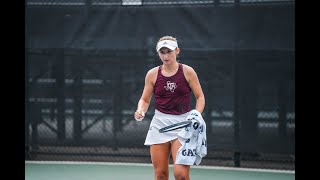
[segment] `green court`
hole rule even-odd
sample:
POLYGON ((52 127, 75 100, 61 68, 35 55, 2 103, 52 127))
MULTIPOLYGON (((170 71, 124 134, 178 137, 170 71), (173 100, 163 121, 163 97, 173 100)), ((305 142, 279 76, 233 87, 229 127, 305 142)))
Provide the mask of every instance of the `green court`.
MULTIPOLYGON (((110 163, 88 162, 69 162, 47 161, 25 161, 25 180, 109 180, 107 179, 116 180, 153 180, 153 169, 151 164, 125 163, 110 163)), ((192 166, 191 169, 190 176, 191 180, 199 180, 197 179, 206 180, 251 180, 295 180, 295 171, 268 170, 264 169, 231 168, 227 167, 199 166, 192 166)), ((169 179, 174 180, 173 173, 173 168, 170 164, 170 170, 169 179)))

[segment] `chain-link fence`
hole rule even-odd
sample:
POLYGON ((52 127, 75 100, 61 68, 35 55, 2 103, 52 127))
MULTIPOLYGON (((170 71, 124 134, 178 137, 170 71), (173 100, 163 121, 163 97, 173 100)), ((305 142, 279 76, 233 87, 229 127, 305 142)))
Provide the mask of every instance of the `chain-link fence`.
MULTIPOLYGON (((208 154, 202 161, 202 165, 214 165, 284 169, 295 169, 295 81, 294 18, 294 1, 282 1, 278 4, 253 6, 235 6, 221 7, 223 3, 227 4, 244 3, 250 1, 205 1, 213 5, 195 6, 181 7, 146 6, 154 1, 141 1, 143 6, 113 6, 105 3, 117 3, 121 1, 41 1, 27 1, 26 12, 26 119, 26 159, 37 160, 74 160, 140 162, 151 162, 148 148, 143 143, 155 108, 151 105, 143 122, 137 122, 132 118, 144 86, 144 76, 149 69, 162 63, 156 55, 154 48, 157 38, 168 34, 178 37, 179 45, 181 49, 180 62, 191 66, 196 70, 206 97, 206 105, 203 116, 207 124, 208 154)), ((160 1, 167 4, 183 1, 160 1)), ((203 1, 189 1, 195 3, 206 3, 203 1)), ((192 95, 193 106, 195 101, 192 95)))

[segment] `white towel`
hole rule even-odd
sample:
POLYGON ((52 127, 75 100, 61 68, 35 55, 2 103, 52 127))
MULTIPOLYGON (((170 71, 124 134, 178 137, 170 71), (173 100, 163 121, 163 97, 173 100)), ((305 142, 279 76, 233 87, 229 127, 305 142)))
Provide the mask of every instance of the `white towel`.
POLYGON ((201 113, 198 111, 194 109, 194 110, 190 111, 186 119, 192 121, 191 125, 181 130, 177 135, 179 140, 182 145, 179 149, 177 153, 176 160, 176 164, 193 165, 195 164, 198 165, 201 163, 203 156, 204 158, 207 154, 207 149, 206 128, 206 124, 202 117, 201 113))

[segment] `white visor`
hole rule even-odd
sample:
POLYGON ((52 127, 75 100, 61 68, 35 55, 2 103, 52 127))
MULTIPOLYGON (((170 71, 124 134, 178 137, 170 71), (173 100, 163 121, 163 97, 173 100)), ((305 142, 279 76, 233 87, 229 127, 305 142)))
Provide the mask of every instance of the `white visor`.
POLYGON ((172 40, 163 40, 159 42, 158 43, 156 47, 156 50, 159 51, 162 47, 166 47, 170 49, 171 50, 173 50, 177 48, 178 46, 177 42, 172 40))

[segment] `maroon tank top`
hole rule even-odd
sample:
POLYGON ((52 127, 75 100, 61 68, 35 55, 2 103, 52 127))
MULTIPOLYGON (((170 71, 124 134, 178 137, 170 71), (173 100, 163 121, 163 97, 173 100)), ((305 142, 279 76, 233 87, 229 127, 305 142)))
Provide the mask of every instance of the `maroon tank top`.
POLYGON ((168 114, 172 114, 177 115, 186 113, 190 111, 190 95, 191 89, 189 86, 187 81, 184 76, 182 64, 179 63, 179 67, 177 72, 173 76, 167 77, 163 76, 161 72, 162 66, 163 65, 159 66, 158 71, 157 79, 155 85, 154 91, 155 97, 155 109, 156 109, 161 112, 168 114))

